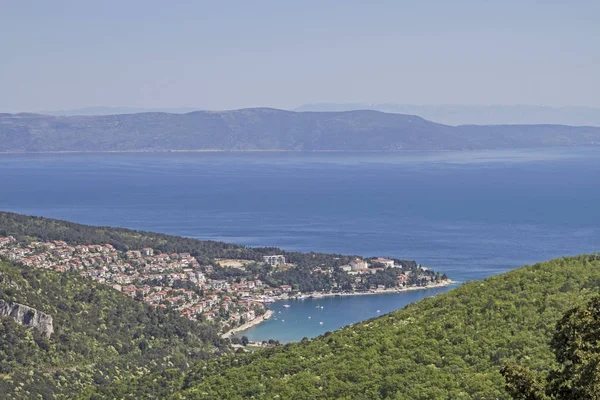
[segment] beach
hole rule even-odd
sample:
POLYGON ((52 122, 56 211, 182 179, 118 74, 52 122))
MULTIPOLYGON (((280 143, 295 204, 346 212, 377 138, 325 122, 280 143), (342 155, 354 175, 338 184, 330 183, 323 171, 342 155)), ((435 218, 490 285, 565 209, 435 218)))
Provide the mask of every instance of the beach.
POLYGON ((229 338, 235 334, 242 331, 246 330, 267 320, 273 315, 273 311, 267 310, 265 314, 245 323, 245 324, 241 325, 230 330, 221 335, 222 338, 229 338))
MULTIPOLYGON (((276 300, 278 301, 309 299, 316 300, 324 298, 361 296, 388 294, 396 294, 445 287, 459 282, 450 280, 446 280, 426 286, 414 286, 402 288, 376 289, 370 291, 364 292, 332 293, 326 293, 316 292, 304 294, 297 296, 291 296, 283 295, 276 300)), ((225 333, 222 337, 227 338, 261 324, 269 319, 276 313, 269 309, 263 317, 259 317, 254 320, 233 329, 225 333)))

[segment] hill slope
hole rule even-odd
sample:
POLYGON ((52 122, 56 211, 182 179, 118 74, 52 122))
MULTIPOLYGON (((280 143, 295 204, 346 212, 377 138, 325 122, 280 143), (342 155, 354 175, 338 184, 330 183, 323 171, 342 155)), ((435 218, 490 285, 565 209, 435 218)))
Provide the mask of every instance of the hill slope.
POLYGON ((32 114, 0 114, 0 152, 93 151, 156 151, 179 150, 218 150, 241 151, 264 150, 310 151, 382 151, 486 149, 560 146, 584 146, 600 144, 600 128, 553 125, 449 126, 428 121, 416 116, 368 111, 326 112, 296 112, 259 108, 218 112, 200 111, 183 114, 153 113, 95 116, 51 116, 32 114))
POLYGON ((495 399, 509 398, 503 389, 504 381, 499 371, 506 361, 516 361, 535 370, 545 370, 554 364, 554 357, 548 344, 557 321, 567 309, 583 303, 600 289, 600 256, 591 255, 556 260, 523 268, 478 282, 470 282, 448 293, 414 303, 402 310, 310 340, 252 354, 226 357, 197 366, 175 398, 196 399, 223 398, 234 399, 253 396, 261 398, 426 399, 495 399))
POLYGON ((384 104, 349 103, 344 104, 323 103, 319 104, 308 104, 298 107, 294 111, 317 111, 322 112, 360 110, 374 110, 384 112, 417 115, 429 120, 444 124, 452 125, 475 124, 479 125, 516 124, 545 124, 600 126, 600 109, 596 108, 575 106, 567 107, 538 106, 526 105, 432 105, 384 104))
POLYGON ((214 327, 197 323, 160 310, 155 310, 112 289, 71 274, 65 274, 13 265, 0 260, 0 301, 25 305, 52 317, 53 332, 49 338, 36 328, 29 328, 16 322, 10 316, 0 317, 0 393, 7 398, 50 398, 58 394, 85 393, 92 388, 108 384, 115 379, 120 379, 173 367, 180 367, 206 357, 224 344, 214 327))

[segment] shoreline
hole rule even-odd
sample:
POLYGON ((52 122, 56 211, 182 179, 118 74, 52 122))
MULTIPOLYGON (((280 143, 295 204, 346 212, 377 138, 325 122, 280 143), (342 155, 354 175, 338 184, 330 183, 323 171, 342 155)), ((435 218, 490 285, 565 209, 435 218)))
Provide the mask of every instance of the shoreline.
MULTIPOLYGON (((413 286, 406 288, 374 289, 376 290, 365 292, 339 293, 323 293, 315 292, 301 298, 297 296, 280 298, 275 301, 295 300, 316 299, 327 297, 338 297, 355 296, 388 294, 401 293, 411 291, 431 289, 449 286, 460 282, 449 279, 441 282, 426 286, 413 286)), ((268 309, 264 315, 253 320, 245 324, 232 329, 220 336, 223 338, 229 338, 235 334, 249 329, 262 323, 269 319, 274 313, 272 310, 268 309)))
MULTIPOLYGON (((444 281, 426 286, 413 286, 405 288, 376 289, 365 292, 354 292, 332 293, 325 293, 315 292, 311 293, 305 297, 298 298, 298 296, 288 297, 287 299, 292 299, 301 300, 309 298, 316 299, 324 297, 336 297, 357 296, 366 295, 389 294, 406 292, 410 291, 431 289, 449 286, 460 282, 457 282, 449 279, 444 281)), ((286 300, 284 299, 278 299, 281 300, 286 300)))
POLYGON ((594 148, 600 146, 596 144, 590 144, 592 145, 570 146, 530 147, 484 148, 464 149, 410 149, 388 150, 337 150, 333 149, 311 150, 269 149, 246 149, 242 150, 230 149, 143 149, 117 150, 55 150, 33 151, 22 151, 16 150, 4 151, 0 151, 0 155, 16 155, 39 154, 95 154, 118 153, 223 153, 308 153, 388 153, 392 154, 415 153, 445 153, 458 152, 463 153, 467 152, 496 151, 533 150, 538 150, 553 149, 557 150, 577 148, 594 148))
POLYGON ((272 310, 267 310, 263 315, 258 317, 253 320, 229 330, 221 335, 222 338, 229 338, 235 334, 244 331, 265 321, 269 319, 274 313, 272 310))
POLYGON ((488 151, 496 149, 482 149, 466 150, 462 149, 452 150, 333 150, 329 149, 325 150, 300 150, 278 149, 256 149, 238 150, 232 149, 228 150, 214 149, 168 149, 160 150, 68 150, 44 151, 0 151, 0 155, 25 155, 32 154, 41 155, 82 154, 131 154, 174 153, 387 153, 394 154, 426 152, 454 152, 477 151, 488 151))

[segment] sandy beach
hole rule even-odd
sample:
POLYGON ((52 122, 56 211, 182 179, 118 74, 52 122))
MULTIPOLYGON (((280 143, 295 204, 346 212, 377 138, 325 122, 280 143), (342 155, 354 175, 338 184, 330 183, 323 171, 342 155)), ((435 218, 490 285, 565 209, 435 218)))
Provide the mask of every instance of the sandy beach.
POLYGON ((256 318, 255 319, 244 324, 234 328, 228 331, 221 335, 222 338, 229 338, 233 335, 237 333, 248 329, 265 321, 270 318, 273 314, 273 310, 267 310, 265 314, 256 318))

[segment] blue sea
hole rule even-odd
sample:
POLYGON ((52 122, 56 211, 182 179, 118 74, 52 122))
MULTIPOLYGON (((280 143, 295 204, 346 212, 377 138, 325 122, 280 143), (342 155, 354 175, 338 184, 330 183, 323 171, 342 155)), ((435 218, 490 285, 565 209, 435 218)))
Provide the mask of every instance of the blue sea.
MULTIPOLYGON (((288 250, 331 252, 410 259, 445 273, 458 282, 480 279, 524 265, 557 257, 600 250, 600 150, 592 148, 534 150, 383 153, 119 153, 0 155, 0 209, 97 225, 118 226, 200 238, 220 240, 253 246, 278 246, 288 250)), ((287 309, 280 302, 272 305, 277 317, 246 332, 252 340, 277 339, 285 342, 315 335, 399 308, 410 302, 446 289, 395 294, 293 301, 287 309)))

